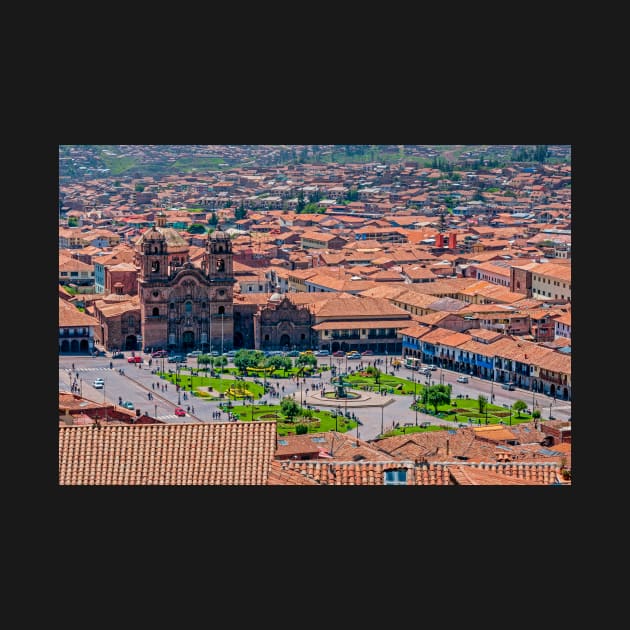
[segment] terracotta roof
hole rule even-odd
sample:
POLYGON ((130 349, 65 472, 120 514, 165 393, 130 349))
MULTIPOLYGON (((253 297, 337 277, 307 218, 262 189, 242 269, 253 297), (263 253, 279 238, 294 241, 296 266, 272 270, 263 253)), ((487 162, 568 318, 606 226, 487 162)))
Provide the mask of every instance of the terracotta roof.
POLYGON ((275 448, 276 422, 251 422, 224 423, 98 426, 59 426, 59 485, 263 485, 267 483, 275 448))
POLYGON ((59 308, 58 325, 61 327, 86 327, 95 326, 99 324, 98 320, 95 318, 82 312, 66 300, 59 297, 59 308))

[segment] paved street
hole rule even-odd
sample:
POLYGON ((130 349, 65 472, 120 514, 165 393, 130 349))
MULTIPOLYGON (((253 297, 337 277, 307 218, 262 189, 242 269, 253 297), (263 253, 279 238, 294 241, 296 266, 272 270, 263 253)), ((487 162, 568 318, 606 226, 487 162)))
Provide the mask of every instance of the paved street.
MULTIPOLYGON (((160 360, 154 359, 152 365, 127 363, 128 351, 125 358, 112 360, 108 357, 59 356, 59 388, 69 391, 71 383, 76 382, 83 396, 96 402, 118 403, 118 397, 132 402, 135 409, 166 422, 206 422, 219 421, 211 416, 219 409, 219 401, 206 401, 189 395, 186 401, 183 392, 177 393, 174 387, 151 372, 162 365, 160 360), (175 417, 174 410, 178 404, 185 409, 190 405, 192 412, 185 417, 175 417), (93 388, 92 383, 96 377, 104 378, 105 386, 102 390, 93 388), (114 369, 108 368, 111 360, 114 369)), ((382 396, 373 393, 364 400, 330 404, 317 396, 317 391, 312 388, 313 383, 323 383, 330 388, 330 372, 324 372, 321 377, 306 377, 302 385, 302 400, 313 407, 328 410, 339 408, 355 414, 362 424, 358 428, 359 437, 366 440, 375 438, 382 430, 387 431, 395 423, 412 425, 426 421, 457 427, 455 423, 411 410, 413 395, 392 395, 382 396)), ((459 393, 475 399, 480 392, 489 397, 494 394, 494 404, 511 404, 518 399, 524 400, 531 408, 532 400, 536 408, 541 409, 543 417, 548 417, 550 405, 554 416, 559 419, 566 419, 571 416, 571 403, 566 401, 555 401, 551 398, 523 390, 506 391, 489 381, 470 377, 468 384, 456 383, 458 373, 438 369, 432 373, 431 382, 452 383, 454 396, 459 393)), ((300 402, 300 384, 293 381, 274 377, 271 381, 285 387, 282 395, 295 395, 296 400, 300 402)), ((427 381, 426 377, 402 367, 394 374, 423 384, 427 381)), ((319 364, 331 365, 331 357, 319 358, 319 364)), ((266 397, 268 401, 279 403, 280 399, 266 397)), ((221 422, 227 420, 226 414, 221 413, 221 422)), ((347 368, 334 359, 339 368, 347 368)), ((357 369, 358 363, 347 367, 357 369)), ((380 357, 370 357, 371 361, 380 357)), ((254 380, 252 376, 244 380, 254 380)))

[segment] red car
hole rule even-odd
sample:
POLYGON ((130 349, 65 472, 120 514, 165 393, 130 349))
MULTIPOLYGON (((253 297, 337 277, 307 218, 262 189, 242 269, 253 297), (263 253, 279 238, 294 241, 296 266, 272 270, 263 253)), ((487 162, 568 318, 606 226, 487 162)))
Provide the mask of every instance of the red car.
POLYGON ((176 416, 181 417, 186 416, 186 413, 184 409, 180 407, 176 407, 174 411, 174 412, 176 416))
POLYGON ((343 351, 339 350, 333 353, 334 358, 335 357, 345 357, 346 355, 347 354, 343 351))
POLYGON ((142 363, 142 361, 143 361, 141 356, 131 356, 127 358, 128 363, 142 363))
POLYGON ((365 350, 362 352, 361 353, 362 356, 371 356, 374 354, 373 351, 368 349, 369 350, 365 350))

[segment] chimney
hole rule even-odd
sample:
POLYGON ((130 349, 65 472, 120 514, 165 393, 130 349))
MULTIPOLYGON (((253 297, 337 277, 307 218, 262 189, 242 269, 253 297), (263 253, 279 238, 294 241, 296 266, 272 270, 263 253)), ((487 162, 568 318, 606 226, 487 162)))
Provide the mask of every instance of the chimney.
POLYGON ((456 233, 452 233, 448 235, 448 248, 451 249, 455 249, 456 247, 456 233))
POLYGON ((444 236, 442 233, 438 233, 435 238, 436 238, 435 247, 443 247, 444 245, 444 236))
POLYGON ((446 440, 446 456, 449 456, 450 448, 450 441, 448 437, 446 440))

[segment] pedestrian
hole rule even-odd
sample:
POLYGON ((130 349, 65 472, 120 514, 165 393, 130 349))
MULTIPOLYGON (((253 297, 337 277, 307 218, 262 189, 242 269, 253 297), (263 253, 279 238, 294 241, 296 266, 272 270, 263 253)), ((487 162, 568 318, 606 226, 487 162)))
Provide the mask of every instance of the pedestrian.
POLYGON ((193 407, 192 405, 191 410, 193 414, 195 413, 194 408, 194 406, 193 407))
POLYGON ((73 363, 72 363, 72 368, 73 372, 75 368, 75 364, 73 363))
POLYGON ((152 383, 152 389, 155 390, 155 383, 152 383))

